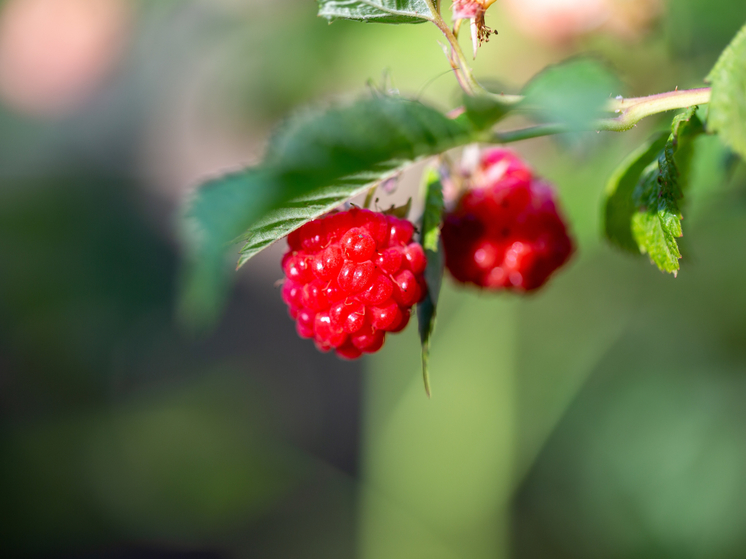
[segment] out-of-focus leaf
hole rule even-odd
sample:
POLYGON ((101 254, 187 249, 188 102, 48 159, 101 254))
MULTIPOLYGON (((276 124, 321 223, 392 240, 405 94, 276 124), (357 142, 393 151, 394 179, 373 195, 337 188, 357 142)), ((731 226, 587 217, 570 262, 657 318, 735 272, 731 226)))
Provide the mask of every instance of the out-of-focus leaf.
POLYGON ((744 26, 735 37, 728 47, 723 52, 707 78, 712 85, 712 95, 707 126, 710 131, 718 132, 724 143, 746 160, 746 26, 744 26))
POLYGON ((436 170, 430 169, 425 176, 426 194, 426 202, 422 222, 421 240, 426 252, 427 262, 425 277, 428 287, 428 293, 424 300, 417 305, 417 311, 420 337, 422 346, 422 366, 423 378, 427 395, 431 395, 429 372, 429 361, 430 343, 436 320, 437 306, 443 274, 444 262, 440 242, 440 228, 444 207, 444 202, 441 181, 436 170))
POLYGON ((631 226, 632 217, 637 210, 632 197, 641 176, 647 167, 657 159, 667 140, 668 134, 660 133, 641 146, 631 154, 625 160, 615 171, 607 183, 606 194, 604 205, 604 233, 610 241, 621 248, 632 252, 639 253, 639 248, 633 237, 631 226))
POLYGON ((525 98, 521 106, 537 109, 543 120, 565 124, 572 129, 586 129, 588 124, 603 114, 603 107, 609 97, 616 94, 620 87, 616 78, 599 62, 589 59, 578 59, 547 68, 530 81, 524 89, 525 98))
POLYGON ((331 22, 337 19, 344 19, 360 21, 367 23, 371 22, 397 24, 404 23, 420 23, 432 19, 432 13, 427 4, 424 0, 318 0, 319 8, 318 16, 325 18, 331 22))
POLYGON ((510 111, 511 106, 501 102, 493 97, 485 96, 476 96, 464 95, 465 116, 472 126, 478 130, 484 130, 490 128, 505 116, 510 111))
POLYGON ((688 199, 694 200, 693 211, 700 212, 704 210, 717 198, 739 183, 732 180, 735 172, 741 159, 723 144, 719 136, 715 134, 703 134, 697 138, 690 170, 688 199))
MULTIPOLYGON (((665 28, 664 32, 672 54, 676 56, 679 61, 699 70, 701 57, 705 59, 701 62, 709 63, 720 54, 746 20, 746 3, 735 0, 685 0, 667 3, 666 16, 661 22, 665 28)), ((706 72, 706 68, 701 69, 706 72)))
POLYGON ((205 326, 215 319, 228 281, 223 261, 228 245, 243 238, 249 238, 249 245, 242 259, 243 263, 260 249, 345 199, 365 189, 405 162, 438 153, 473 140, 473 129, 417 102, 391 97, 375 97, 319 112, 308 112, 288 122, 273 138, 265 161, 262 165, 209 182, 197 191, 189 208, 183 229, 187 248, 188 267, 182 297, 182 316, 193 326, 205 326), (309 209, 303 209, 305 201, 310 203, 309 209), (272 214, 283 207, 283 212, 272 214))
POLYGON ((649 255, 650 259, 663 271, 677 274, 681 256, 676 239, 682 236, 680 203, 687 183, 693 148, 693 139, 703 131, 702 123, 696 115, 697 107, 692 107, 674 118, 671 133, 663 144, 662 138, 656 138, 633 154, 623 163, 609 182, 605 211, 605 234, 611 241, 623 248, 649 255))
POLYGON ((382 212, 387 215, 391 215, 397 217, 401 219, 407 219, 411 210, 412 204, 412 199, 410 196, 407 201, 404 205, 398 206, 392 205, 389 209, 382 212))

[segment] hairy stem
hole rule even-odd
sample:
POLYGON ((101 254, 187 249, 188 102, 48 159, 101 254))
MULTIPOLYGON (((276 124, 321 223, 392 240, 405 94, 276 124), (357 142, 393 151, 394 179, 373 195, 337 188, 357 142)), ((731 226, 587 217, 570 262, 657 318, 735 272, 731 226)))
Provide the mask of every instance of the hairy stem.
POLYGON ((711 95, 711 88, 700 88, 688 90, 679 90, 643 97, 625 99, 619 98, 612 100, 608 103, 607 109, 622 114, 614 119, 605 119, 598 122, 597 130, 622 131, 628 130, 645 117, 671 110, 687 108, 691 106, 709 103, 711 95))
POLYGON ((549 135, 575 131, 615 131, 619 132, 629 130, 635 126, 643 118, 671 110, 687 108, 691 106, 709 103, 711 94, 710 87, 688 90, 679 90, 643 97, 623 99, 619 98, 609 101, 606 110, 621 114, 614 118, 599 119, 595 121, 589 122, 588 126, 581 128, 574 128, 561 123, 554 123, 538 125, 516 130, 493 133, 490 140, 497 143, 507 143, 549 135))

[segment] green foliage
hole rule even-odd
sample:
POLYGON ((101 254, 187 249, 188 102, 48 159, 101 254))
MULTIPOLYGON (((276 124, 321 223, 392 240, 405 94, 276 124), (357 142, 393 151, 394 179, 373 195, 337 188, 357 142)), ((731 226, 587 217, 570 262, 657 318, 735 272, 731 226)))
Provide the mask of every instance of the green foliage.
POLYGON ((542 119, 551 122, 565 123, 570 129, 586 130, 592 121, 602 115, 604 106, 608 98, 619 91, 618 80, 602 65, 593 59, 576 59, 559 65, 549 67, 532 79, 524 89, 525 98, 521 105, 525 108, 537 109, 542 119))
MULTIPOLYGON (((464 96, 464 113, 454 120, 420 103, 378 93, 354 103, 303 113, 287 121, 272 138, 263 164, 207 183, 196 193, 184 226, 188 266, 182 301, 182 313, 190 322, 209 322, 215 318, 228 281, 223 260, 228 245, 244 240, 238 263, 239 267, 269 245, 349 199, 367 191, 401 171, 409 163, 470 142, 489 141, 488 130, 514 108, 499 98, 485 94, 464 96)), ((605 234, 614 244, 631 251, 646 253, 663 270, 676 273, 680 256, 676 239, 681 235, 681 214, 679 206, 688 162, 688 137, 702 130, 692 110, 675 120, 671 137, 654 139, 631 156, 608 183, 605 211, 605 234)), ((524 88, 524 99, 516 106, 551 124, 551 130, 572 131, 594 129, 600 116, 609 111, 608 98, 620 90, 618 80, 597 60, 579 58, 544 70, 524 88)), ((721 131, 727 144, 743 153, 746 149, 746 105, 740 96, 746 76, 737 63, 746 56, 746 31, 741 32, 712 71, 714 97, 721 101, 712 109, 711 128, 721 131)), ((434 3, 423 0, 318 0, 319 15, 331 21, 338 19, 388 23, 414 23, 433 20, 437 16, 429 8, 434 3)), ((443 270, 439 259, 437 222, 430 220, 431 228, 423 230, 423 241, 443 270)), ((511 141, 532 136, 516 134, 500 138, 511 141)))
POLYGON ((712 85, 712 95, 707 126, 710 131, 719 133, 722 141, 742 157, 746 159, 746 26, 744 26, 729 45, 723 52, 707 78, 712 85))
POLYGON ((678 262, 681 256, 676 239, 682 236, 681 215, 677 201, 668 191, 665 196, 661 196, 661 176, 654 163, 644 174, 635 191, 635 202, 639 210, 633 214, 631 223, 633 236, 639 247, 641 253, 647 253, 652 261, 663 271, 676 274, 680 266, 678 262), (650 207, 644 204, 650 202, 650 207))
POLYGON ((440 226, 444 209, 444 203, 442 186, 438 172, 431 168, 425 176, 426 193, 424 214, 422 220, 421 242, 426 252, 427 262, 425 277, 428 287, 427 297, 417 305, 417 311, 420 337, 422 348, 422 369, 426 392, 430 396, 429 364, 430 342, 435 326, 437 307, 444 268, 444 261, 440 243, 440 226))
POLYGON ((343 178, 331 186, 322 188, 309 194, 290 200, 282 207, 271 211, 249 228, 244 236, 245 244, 241 250, 237 266, 238 269, 259 252, 309 221, 321 217, 349 199, 363 193, 374 185, 385 180, 399 172, 396 161, 381 164, 378 169, 343 178))
POLYGON ((671 133, 663 144, 661 137, 654 139, 634 153, 621 165, 608 184, 605 208, 605 234, 613 243, 628 250, 638 249, 643 254, 648 254, 651 260, 663 271, 676 274, 679 269, 679 260, 681 256, 676 239, 682 236, 680 203, 687 183, 690 163, 692 156, 692 139, 703 132, 702 123, 696 115, 697 107, 692 107, 674 118, 671 133))
POLYGON ((424 0, 318 0, 319 8, 318 16, 325 18, 331 22, 337 19, 343 19, 359 21, 367 23, 371 22, 395 24, 408 23, 421 23, 432 19, 432 13, 427 4, 424 0))
POLYGON ((382 212, 386 215, 391 215, 401 219, 408 219, 408 217, 412 207, 412 199, 410 196, 404 205, 396 206, 392 205, 389 209, 382 212))
POLYGON ((260 166, 211 181, 197 191, 188 212, 184 234, 190 260, 182 300, 182 316, 195 327, 215 319, 226 284, 223 259, 228 246, 242 238, 248 241, 241 258, 241 264, 272 242, 342 201, 368 188, 403 163, 439 153, 472 140, 473 130, 420 103, 399 98, 378 96, 361 100, 352 104, 304 114, 290 120, 272 139, 264 162, 260 166))
POLYGON ((474 96, 464 95, 463 99, 465 109, 464 118, 477 130, 487 130, 504 117, 512 107, 492 97, 486 95, 474 96))
POLYGON ((649 140, 632 153, 616 170, 607 183, 606 196, 604 206, 604 233, 609 240, 620 248, 639 254, 639 248, 633 236, 631 226, 632 218, 637 210, 633 200, 633 194, 642 174, 651 163, 657 162, 658 156, 665 145, 668 137, 667 133, 660 133, 649 140))
MULTIPOLYGON (((278 209, 269 212, 247 230, 243 238, 247 242, 242 249, 238 264, 239 268, 256 254, 310 220, 315 219, 329 212, 340 204, 397 174, 410 160, 399 161, 393 160, 382 163, 376 168, 339 179, 336 183, 291 200, 278 209)), ((456 126, 470 131, 469 142, 479 139, 478 132, 489 128, 506 115, 512 107, 488 96, 472 97, 464 95, 465 114, 455 120, 456 126)), ((314 134, 313 115, 287 125, 275 138, 271 145, 267 160, 307 157, 307 147, 313 143, 312 139, 303 135, 314 134), (309 130, 304 130, 305 126, 300 123, 307 119, 309 130)), ((453 123, 449 123, 449 128, 453 128, 453 123)))
POLYGON ((442 188, 439 176, 436 170, 430 169, 425 176, 426 193, 424 213, 423 213, 421 234, 422 244, 424 249, 433 252, 438 250, 440 235, 440 226, 444 209, 444 202, 442 188))

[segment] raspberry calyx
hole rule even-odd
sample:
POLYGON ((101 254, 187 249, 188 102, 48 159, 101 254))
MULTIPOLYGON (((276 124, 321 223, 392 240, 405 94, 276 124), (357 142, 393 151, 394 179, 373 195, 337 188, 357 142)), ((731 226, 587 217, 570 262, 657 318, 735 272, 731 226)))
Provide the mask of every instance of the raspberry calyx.
POLYGON ((282 289, 282 297, 301 337, 313 339, 318 349, 325 352, 333 350, 342 358, 355 359, 365 353, 374 353, 383 346, 387 332, 395 333, 404 329, 409 322, 412 306, 422 300, 426 293, 424 274, 427 259, 421 245, 412 241, 414 226, 406 220, 360 208, 353 208, 347 211, 336 212, 309 222, 287 236, 288 248, 281 262, 286 277, 282 289))
POLYGON ((470 187, 461 197, 453 210, 447 213, 442 228, 442 238, 447 269, 456 280, 492 290, 533 291, 545 284, 551 275, 569 259, 574 247, 558 205, 556 193, 550 184, 534 176, 530 168, 513 152, 500 148, 484 151, 471 177, 470 187))

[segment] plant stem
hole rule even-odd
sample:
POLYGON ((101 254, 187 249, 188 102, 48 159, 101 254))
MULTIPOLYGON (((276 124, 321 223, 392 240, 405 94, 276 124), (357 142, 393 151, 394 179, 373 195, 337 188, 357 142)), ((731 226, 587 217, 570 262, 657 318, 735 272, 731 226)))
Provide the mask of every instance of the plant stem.
POLYGON ((453 69, 459 84, 466 94, 473 95, 487 93, 484 89, 475 79, 464 55, 457 38, 452 31, 441 15, 439 8, 433 0, 425 0, 433 16, 431 20, 441 31, 450 45, 451 53, 450 51, 449 61, 453 69))
POLYGON ((481 95, 488 96, 506 105, 514 105, 520 103, 523 98, 518 95, 495 94, 488 91, 474 78, 472 71, 458 41, 458 33, 462 20, 457 20, 452 31, 440 13, 440 1, 426 0, 425 1, 434 17, 428 19, 438 27, 445 37, 449 44, 451 52, 447 56, 460 86, 465 93, 470 96, 481 95))
MULTIPOLYGON (((711 94, 710 87, 687 90, 679 90, 643 97, 624 99, 620 97, 609 101, 605 107, 608 112, 620 113, 618 117, 595 120, 582 128, 573 128, 563 124, 545 124, 507 132, 495 132, 491 139, 500 143, 505 143, 566 132, 585 130, 608 131, 625 131, 631 129, 642 119, 652 115, 671 110, 686 108, 691 106, 709 103, 711 94)), ((449 61, 459 84, 466 94, 471 96, 480 95, 488 96, 506 105, 517 105, 516 109, 531 110, 531 107, 520 106, 524 98, 518 95, 491 94, 475 79, 458 41, 457 37, 442 17, 439 0, 425 0, 432 14, 432 18, 427 18, 440 29, 450 46, 449 61)))
POLYGON ((612 100, 608 104, 607 109, 622 114, 618 117, 611 119, 605 119, 598 122, 597 130, 622 131, 628 130, 645 117, 671 110, 687 108, 691 106, 709 103, 711 95, 711 88, 699 88, 688 90, 679 90, 643 97, 624 99, 619 98, 612 100))
POLYGON ((679 90, 643 97, 623 99, 619 98, 610 101, 607 105, 606 110, 622 114, 615 118, 600 119, 589 122, 588 126, 579 128, 559 123, 542 124, 512 131, 498 132, 493 133, 490 140, 497 143, 507 143, 549 135, 577 131, 625 131, 635 127, 640 120, 649 116, 671 110, 687 108, 691 106, 710 103, 711 88, 700 88, 689 90, 679 90))
POLYGON ((559 124, 546 124, 544 125, 538 125, 516 130, 500 132, 494 132, 490 138, 491 142, 503 144, 515 142, 534 138, 568 132, 566 126, 559 124))

